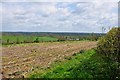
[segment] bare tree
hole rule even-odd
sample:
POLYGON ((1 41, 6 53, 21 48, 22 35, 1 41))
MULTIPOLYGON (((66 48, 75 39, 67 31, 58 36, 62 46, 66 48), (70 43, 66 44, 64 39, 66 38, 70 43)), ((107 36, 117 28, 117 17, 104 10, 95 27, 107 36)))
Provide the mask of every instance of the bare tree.
POLYGON ((103 34, 106 30, 106 28, 104 27, 102 27, 102 32, 103 34))

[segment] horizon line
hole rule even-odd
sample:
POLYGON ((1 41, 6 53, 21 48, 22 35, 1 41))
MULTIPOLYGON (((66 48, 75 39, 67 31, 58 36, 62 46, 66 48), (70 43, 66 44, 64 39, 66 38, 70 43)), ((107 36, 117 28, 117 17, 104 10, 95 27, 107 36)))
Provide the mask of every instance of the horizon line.
POLYGON ((8 32, 9 32, 13 33, 11 32, 15 33, 14 32, 18 33, 16 32, 20 33, 18 32, 23 33, 95 33, 106 34, 106 32, 102 33, 103 32, 66 32, 62 31, 64 32, 58 32, 60 31, 56 32, 52 31, 48 32, 47 31, 45 32, 46 31, 42 32, 35 31, 37 32, 33 31, 0 31, 0 33, 3 32, 1 33, 8 32))

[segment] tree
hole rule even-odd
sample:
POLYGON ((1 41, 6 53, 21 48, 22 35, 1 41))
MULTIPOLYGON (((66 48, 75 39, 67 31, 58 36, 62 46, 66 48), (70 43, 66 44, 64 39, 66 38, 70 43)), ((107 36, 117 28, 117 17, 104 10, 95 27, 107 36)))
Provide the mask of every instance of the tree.
POLYGON ((58 39, 58 41, 65 41, 65 40, 64 36, 60 36, 58 39))
POLYGON ((118 62, 120 62, 120 28, 112 28, 107 34, 107 35, 103 37, 98 41, 98 45, 97 49, 98 53, 105 55, 106 57, 110 57, 109 58, 118 62))
POLYGON ((38 44, 39 40, 39 38, 38 36, 34 42, 37 42, 38 44))

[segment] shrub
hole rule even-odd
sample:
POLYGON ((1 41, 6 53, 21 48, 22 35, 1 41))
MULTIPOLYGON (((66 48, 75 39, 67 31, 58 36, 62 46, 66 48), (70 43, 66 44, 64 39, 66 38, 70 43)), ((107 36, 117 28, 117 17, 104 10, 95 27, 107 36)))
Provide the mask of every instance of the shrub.
POLYGON ((16 43, 19 44, 20 42, 19 38, 17 38, 16 43))
POLYGON ((34 42, 38 43, 39 41, 39 39, 38 36, 34 42))
POLYGON ((118 62, 120 62, 120 28, 112 28, 105 36, 99 39, 98 43, 97 52, 106 56, 106 57, 110 57, 109 58, 118 62))
POLYGON ((9 44, 10 40, 8 38, 7 40, 7 44, 9 44))

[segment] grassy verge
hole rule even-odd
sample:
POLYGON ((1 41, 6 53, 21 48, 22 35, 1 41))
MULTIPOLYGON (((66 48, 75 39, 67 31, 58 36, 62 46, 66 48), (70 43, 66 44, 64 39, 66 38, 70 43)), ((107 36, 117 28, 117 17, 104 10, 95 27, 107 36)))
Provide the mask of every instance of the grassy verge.
POLYGON ((100 79, 102 78, 106 80, 107 79, 119 78, 117 77, 119 76, 117 72, 118 68, 118 64, 119 66, 120 64, 116 63, 115 62, 110 60, 111 59, 106 58, 103 56, 99 54, 96 54, 96 51, 92 49, 93 50, 86 51, 82 51, 73 55, 72 57, 64 58, 67 60, 60 62, 58 62, 53 65, 52 66, 51 68, 43 71, 37 70, 37 72, 35 72, 29 75, 30 78, 80 78, 84 79, 93 78, 100 79))

